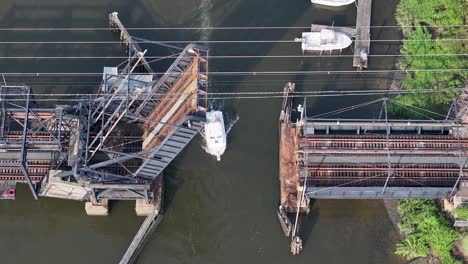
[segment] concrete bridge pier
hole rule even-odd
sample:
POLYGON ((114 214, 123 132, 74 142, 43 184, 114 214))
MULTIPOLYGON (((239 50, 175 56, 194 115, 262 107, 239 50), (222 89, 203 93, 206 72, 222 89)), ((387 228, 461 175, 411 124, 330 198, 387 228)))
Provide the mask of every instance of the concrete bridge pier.
POLYGON ((141 199, 135 201, 135 211, 137 216, 147 216, 149 215, 155 210, 157 205, 151 202, 146 202, 145 200, 141 199))
POLYGON ((109 208, 108 203, 109 205, 109 200, 107 199, 101 199, 101 201, 99 202, 95 201, 94 202, 92 198, 90 201, 85 203, 85 209, 88 216, 108 216, 109 214, 109 208))

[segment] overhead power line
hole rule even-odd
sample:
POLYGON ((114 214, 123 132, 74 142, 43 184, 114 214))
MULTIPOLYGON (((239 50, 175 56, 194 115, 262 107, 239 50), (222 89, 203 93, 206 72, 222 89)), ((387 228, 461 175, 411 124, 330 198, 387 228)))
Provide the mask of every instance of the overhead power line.
MULTIPOLYGON (((400 70, 368 70, 364 71, 348 70, 329 70, 301 71, 249 71, 243 72, 241 71, 237 72, 233 71, 217 72, 213 71, 208 74, 218 76, 245 76, 268 75, 288 75, 292 74, 297 75, 322 74, 372 74, 393 73, 428 72, 464 72, 468 71, 468 69, 463 68, 441 69, 422 69, 400 70)), ((38 73, 30 72, 13 72, 11 73, 0 73, 0 75, 9 76, 33 76, 37 77, 44 76, 42 77, 59 76, 102 76, 103 72, 80 72, 82 73, 74 72, 65 73, 63 72, 36 72, 38 73)), ((154 72, 152 73, 138 73, 138 75, 161 75, 167 72, 154 72)), ((189 72, 188 74, 193 74, 189 72)))
MULTIPOLYGON (((461 87, 459 88, 427 89, 411 90, 387 90, 379 89, 357 90, 338 90, 316 91, 295 91, 288 94, 299 97, 302 95, 336 95, 340 94, 344 95, 349 94, 369 93, 382 94, 380 93, 389 94, 418 93, 441 93, 459 91, 465 90, 466 89, 461 87)), ((209 92, 207 96, 232 95, 283 95, 284 91, 241 91, 237 92, 209 92)), ((34 97, 84 97, 95 98, 103 96, 103 94, 77 93, 72 94, 68 93, 36 94, 35 92, 34 97)), ((175 93, 169 92, 167 93, 151 93, 151 95, 166 95, 171 96, 174 98, 179 97, 182 95, 190 95, 191 93, 184 92, 180 93, 175 93)), ((131 98, 123 94, 114 97, 115 99, 124 100, 131 98)), ((24 96, 24 94, 5 94, 6 99, 10 96, 24 96)), ((143 94, 138 95, 144 97, 150 95, 143 94)))
MULTIPOLYGON (((234 26, 230 27, 127 27, 126 30, 193 30, 271 30, 294 29, 310 29, 310 26, 234 26)), ((0 31, 92 31, 109 30, 109 27, 71 27, 67 28, 53 27, 27 27, 22 28, 16 27, 9 28, 0 28, 0 31)), ((401 26, 396 26, 386 25, 378 26, 374 25, 372 26, 362 26, 357 28, 413 28, 415 25, 401 26)), ((423 27, 430 28, 440 28, 463 27, 468 27, 468 25, 429 25, 423 27)), ((347 26, 352 28, 356 28, 355 26, 347 26)))
MULTIPOLYGON (((215 55, 209 56, 209 59, 239 59, 262 58, 335 58, 350 57, 354 57, 354 55, 348 54, 349 55, 343 54, 345 55, 215 55)), ((51 59, 49 60, 58 59, 128 59, 128 56, 0 56, 0 59, 51 59)), ((464 56, 468 56, 468 53, 461 53, 459 54, 395 54, 372 54, 366 55, 369 57, 425 57, 464 56)), ((145 56, 146 59, 170 59, 173 57, 163 56, 145 56)))
MULTIPOLYGON (((294 43, 298 41, 292 40, 140 40, 136 41, 135 39, 134 43, 145 44, 216 44, 231 43, 240 44, 263 43, 294 43)), ((0 44, 66 44, 120 44, 122 41, 1 41, 0 44)), ((405 39, 389 39, 383 40, 379 39, 363 40, 358 40, 354 39, 353 42, 400 42, 431 42, 440 41, 444 42, 461 41, 468 41, 468 39, 450 38, 446 38, 444 39, 413 39, 409 40, 405 39)))
MULTIPOLYGON (((288 97, 295 98, 299 98, 320 97, 335 97, 358 96, 370 96, 385 95, 396 94, 394 93, 359 93, 355 94, 337 94, 315 95, 291 95, 288 97)), ((207 100, 232 100, 239 99, 237 100, 250 99, 275 99, 286 98, 282 95, 262 96, 255 95, 253 96, 237 96, 215 97, 208 97, 207 100)), ((76 98, 74 99, 42 98, 43 99, 36 99, 35 102, 76 102, 77 100, 76 98)), ((11 102, 24 102, 24 99, 16 98, 12 98, 8 100, 11 102)), ((160 99, 159 101, 179 100, 181 98, 177 97, 178 98, 168 98, 160 99)), ((104 103, 110 99, 103 99, 104 103)), ((144 99, 136 99, 136 101, 140 101, 144 99)), ((414 95, 418 93, 412 92, 414 95)), ((434 91, 429 93, 435 93, 434 91)), ((401 93, 404 94, 409 94, 407 93, 401 93)))
MULTIPOLYGON (((269 79, 267 80, 218 80, 210 79, 208 82, 209 85, 232 86, 247 86, 249 85, 257 87, 270 87, 277 84, 279 82, 283 82, 287 80, 283 79, 269 79)), ((68 87, 66 88, 75 87, 96 87, 103 83, 102 82, 94 81, 95 82, 75 81, 27 81, 26 84, 32 87, 68 87)), ((369 81, 376 81, 374 80, 382 81, 382 78, 367 78, 363 79, 347 78, 340 78, 342 79, 333 80, 333 86, 340 83, 351 84, 367 83, 369 81)), ((326 84, 330 84, 330 80, 324 79, 317 79, 313 80, 295 80, 294 83, 299 84, 306 84, 315 85, 326 84)), ((22 85, 26 83, 24 81, 20 82, 14 82, 10 81, 9 84, 14 85, 22 85)))

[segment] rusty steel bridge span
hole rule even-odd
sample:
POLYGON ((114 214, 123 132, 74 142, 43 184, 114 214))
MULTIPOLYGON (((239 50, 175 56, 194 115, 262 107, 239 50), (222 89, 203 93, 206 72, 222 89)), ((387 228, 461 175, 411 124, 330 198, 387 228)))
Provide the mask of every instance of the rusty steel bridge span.
MULTIPOLYGON (((428 118, 423 120, 393 119, 389 118, 387 106, 393 99, 383 98, 366 104, 377 103, 381 104, 380 119, 370 119, 325 117, 326 114, 308 117, 306 113, 306 106, 292 106, 295 95, 295 85, 289 82, 284 88, 284 99, 279 120, 279 154, 280 204, 278 215, 286 235, 293 237, 292 249, 293 253, 299 253, 302 246, 300 239, 294 242, 297 237, 297 218, 300 212, 308 212, 310 199, 391 199, 424 198, 430 199, 445 198, 456 205, 465 202, 468 183, 467 175, 468 171, 468 125, 458 113, 458 105, 455 101, 449 114, 438 119, 428 118), (289 220, 288 214, 296 214, 296 224, 289 220)), ((326 113, 333 115, 355 109, 360 106, 354 106, 326 113)))
POLYGON ((201 130, 206 119, 208 72, 208 51, 203 47, 191 44, 184 47, 170 47, 178 51, 165 59, 169 66, 164 73, 153 71, 152 62, 145 59, 146 52, 137 42, 145 42, 130 35, 115 12, 109 15, 109 24, 111 31, 115 32, 129 57, 122 67, 104 67, 102 81, 94 96, 84 95, 71 105, 44 106, 40 99, 36 99, 29 86, 1 84, 0 89, 0 199, 15 199, 15 189, 18 182, 27 184, 34 198, 49 197, 84 201, 87 215, 108 215, 108 201, 113 200, 132 200, 136 202, 135 209, 137 215, 148 216, 120 263, 129 263, 135 260, 145 240, 162 218, 163 171, 169 164, 201 130))
POLYGON ((144 208, 145 204, 150 205, 159 199, 161 191, 162 172, 200 130, 204 122, 207 103, 207 74, 208 70, 207 51, 198 46, 190 44, 168 58, 172 63, 163 74, 154 71, 145 57, 147 50, 143 50, 125 28, 115 12, 109 15, 110 29, 117 33, 129 57, 124 67, 104 67, 102 81, 95 96, 84 96, 73 105, 59 105, 53 108, 41 107, 41 100, 36 100, 28 85, 0 85, 0 199, 14 199, 16 183, 26 183, 35 199, 42 196, 88 201, 87 212, 91 214, 102 212, 91 210, 95 206, 105 206, 108 200, 135 200, 143 206, 141 214, 150 214, 144 208))

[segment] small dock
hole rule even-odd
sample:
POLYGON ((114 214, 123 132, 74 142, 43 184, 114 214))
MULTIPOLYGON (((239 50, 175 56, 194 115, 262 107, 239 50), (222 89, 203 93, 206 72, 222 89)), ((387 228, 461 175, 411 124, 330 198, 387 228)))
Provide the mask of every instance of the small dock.
POLYGON ((372 4, 372 0, 359 0, 357 8, 356 29, 355 41, 353 62, 353 66, 360 70, 368 67, 368 58, 367 56, 370 52, 370 27, 372 4))

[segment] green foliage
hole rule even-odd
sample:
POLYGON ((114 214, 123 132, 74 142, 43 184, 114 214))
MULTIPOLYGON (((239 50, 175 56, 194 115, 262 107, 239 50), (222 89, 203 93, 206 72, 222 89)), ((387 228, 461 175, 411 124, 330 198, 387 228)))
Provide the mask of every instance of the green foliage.
MULTIPOLYGON (((463 55, 439 56, 445 54, 463 54, 467 53, 466 43, 459 40, 451 41, 447 39, 466 39, 468 34, 463 26, 459 27, 454 26, 446 27, 442 25, 465 25, 466 8, 463 0, 401 0, 397 8, 396 18, 398 23, 402 28, 404 39, 400 54, 409 56, 403 56, 398 65, 401 69, 409 71, 403 80, 403 86, 414 93, 396 96, 395 101, 388 106, 391 113, 400 117, 419 118, 435 117, 430 113, 414 110, 418 108, 422 108, 439 113, 447 112, 451 102, 459 95, 455 88, 462 88, 468 80, 467 72, 453 71, 435 72, 427 71, 423 72, 415 70, 456 69, 468 68, 468 62, 463 55), (448 89, 442 93, 426 93, 420 91, 428 89, 448 89)), ((415 258, 432 254, 438 257, 442 263, 462 263, 452 256, 453 243, 458 238, 458 234, 438 209, 434 201, 430 200, 404 200, 399 202, 398 210, 401 216, 399 227, 400 231, 406 236, 397 246, 396 254, 409 260, 415 258)), ((457 214, 468 217, 468 208, 466 212, 460 210, 457 214)))
POLYGON ((464 206, 463 207, 459 207, 457 208, 453 211, 453 215, 458 218, 464 219, 468 220, 468 207, 464 206))
POLYGON ((397 244, 395 253, 400 256, 403 257, 408 260, 414 259, 414 258, 427 256, 429 253, 429 248, 425 243, 425 241, 416 235, 412 235, 408 236, 402 241, 397 244))
POLYGON ((401 216, 399 227, 400 231, 407 237, 397 245, 396 255, 397 254, 409 260, 418 257, 427 256, 430 252, 439 258, 444 263, 459 263, 451 254, 454 242, 458 237, 457 233, 446 218, 441 214, 433 200, 403 200, 399 202, 398 209, 401 216))
MULTIPOLYGON (((462 0, 401 0, 397 8, 396 18, 398 23, 401 27, 405 38, 401 50, 401 54, 410 56, 403 57, 399 63, 399 67, 404 70, 458 69, 468 68, 468 61, 463 55, 451 56, 440 56, 440 54, 467 54, 466 42, 462 41, 450 41, 446 39, 464 39, 468 37, 465 27, 446 27, 442 25, 465 25, 466 8, 462 0)), ((468 73, 457 71, 448 71, 444 72, 408 72, 403 81, 405 89, 414 90, 415 94, 408 94, 397 96, 395 100, 401 103, 422 108, 431 108, 436 112, 442 113, 447 110, 450 104, 459 93, 455 90, 442 93, 417 93, 422 89, 439 89, 462 88, 468 78, 468 73)), ((393 106, 390 111, 400 117, 420 118, 422 115, 393 106)))
MULTIPOLYGON (((406 36, 413 26, 430 25, 463 25, 464 23, 465 7, 463 1, 457 0, 401 0, 397 7, 397 12, 396 16, 398 24, 403 27, 403 32, 406 36)), ((437 29, 440 34, 453 35, 463 31, 463 28, 446 27, 444 28, 437 29)))
POLYGON ((462 240, 461 243, 463 250, 466 253, 468 253, 468 235, 465 235, 462 240))

